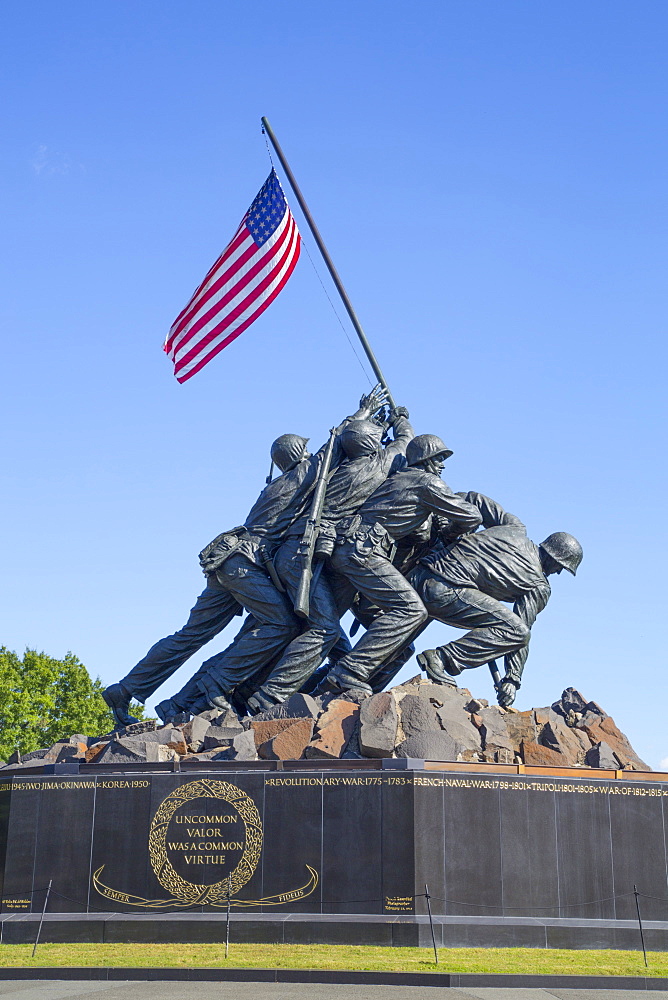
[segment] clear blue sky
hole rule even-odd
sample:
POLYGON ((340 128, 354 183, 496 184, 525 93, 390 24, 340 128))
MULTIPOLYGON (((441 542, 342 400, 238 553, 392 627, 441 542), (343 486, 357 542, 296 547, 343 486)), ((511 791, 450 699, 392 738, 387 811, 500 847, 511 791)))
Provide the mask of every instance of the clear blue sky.
MULTIPOLYGON (((454 450, 444 477, 454 489, 480 489, 522 517, 536 542, 557 529, 581 539, 586 555, 578 578, 558 577, 549 606, 538 619, 518 708, 549 704, 570 684, 607 709, 652 767, 668 757, 668 738, 661 713, 668 693, 665 646, 665 453, 667 88, 665 62, 668 10, 663 2, 492 0, 290 2, 8 0, 2 9, 2 169, 3 553, 1 642, 19 651, 28 645, 60 657, 70 649, 107 683, 123 675, 156 639, 182 625, 203 583, 196 554, 216 533, 243 520, 267 474, 269 442, 281 432, 296 431, 321 442, 332 423, 354 409, 367 382, 305 254, 285 291, 257 323, 187 385, 177 385, 160 345, 171 322, 231 235, 269 170, 258 118, 266 113, 278 133, 398 400, 409 407, 417 432, 438 432, 454 450)), ((490 677, 481 669, 465 676, 475 694, 492 699, 490 677)), ((426 646, 445 641, 454 631, 432 624, 426 646)), ((230 639, 229 631, 190 662, 192 668, 230 639)), ((186 667, 160 697, 186 680, 186 667)))

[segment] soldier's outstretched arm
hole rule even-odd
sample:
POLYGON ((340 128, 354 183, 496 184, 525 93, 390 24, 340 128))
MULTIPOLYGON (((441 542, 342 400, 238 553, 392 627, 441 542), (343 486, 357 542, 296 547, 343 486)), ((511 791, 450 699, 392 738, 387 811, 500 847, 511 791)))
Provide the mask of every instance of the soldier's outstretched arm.
POLYGON ((384 455, 387 459, 389 464, 392 464, 397 456, 405 456, 407 446, 411 440, 416 436, 413 428, 409 421, 409 414, 407 408, 399 406, 390 411, 390 421, 392 428, 393 440, 386 445, 384 451, 384 455))
POLYGON ((369 393, 361 397, 358 410, 354 413, 348 416, 335 428, 339 434, 350 420, 363 420, 371 417, 382 409, 387 404, 387 390, 378 383, 369 393))
POLYGON ((372 416, 387 404, 387 390, 378 383, 369 393, 361 397, 358 411, 349 419, 366 419, 372 416))
MULTIPOLYGON (((513 609, 514 613, 531 629, 538 615, 545 608, 550 596, 550 587, 546 580, 545 587, 538 587, 533 590, 522 595, 516 602, 513 609)), ((509 682, 513 684, 516 690, 520 687, 523 672, 529 653, 529 642, 524 647, 505 656, 505 674, 502 683, 509 682)))
MULTIPOLYGON (((385 404, 387 400, 387 391, 379 384, 368 394, 362 396, 358 410, 353 414, 345 418, 335 429, 336 437, 330 463, 330 469, 334 469, 346 458, 341 446, 339 436, 347 424, 352 420, 368 419, 380 410, 385 404)), ((311 458, 311 464, 316 478, 328 444, 328 440, 311 458)))
POLYGON ((500 526, 511 526, 523 529, 526 534, 526 528, 519 518, 508 512, 497 502, 484 494, 474 491, 460 492, 457 495, 469 503, 477 507, 482 517, 482 524, 484 528, 500 526))
POLYGON ((482 524, 482 516, 477 507, 463 499, 460 495, 452 493, 448 486, 439 478, 433 476, 427 488, 428 492, 427 498, 433 513, 445 516, 453 525, 459 534, 474 530, 482 524))

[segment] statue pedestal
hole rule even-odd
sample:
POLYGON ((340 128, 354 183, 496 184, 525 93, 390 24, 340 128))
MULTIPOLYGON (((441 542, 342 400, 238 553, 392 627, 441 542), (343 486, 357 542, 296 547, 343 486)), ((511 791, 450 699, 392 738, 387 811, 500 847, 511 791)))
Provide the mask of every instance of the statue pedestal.
MULTIPOLYGON (((638 939, 633 886, 656 897, 668 896, 668 775, 572 769, 524 768, 513 765, 470 765, 404 760, 201 763, 173 771, 171 764, 140 764, 120 770, 111 765, 55 765, 4 772, 0 781, 0 872, 3 878, 2 941, 32 941, 50 879, 53 883, 42 940, 221 941, 229 890, 236 941, 431 945, 423 888, 429 883, 438 943, 466 946, 603 947, 636 948, 638 939)), ((648 947, 668 949, 668 903, 641 897, 648 947)))

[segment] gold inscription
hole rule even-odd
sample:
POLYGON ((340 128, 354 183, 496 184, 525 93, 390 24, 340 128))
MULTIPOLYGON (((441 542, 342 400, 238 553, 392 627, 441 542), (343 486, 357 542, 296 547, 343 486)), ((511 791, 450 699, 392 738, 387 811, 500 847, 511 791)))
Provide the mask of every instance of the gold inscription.
POLYGON ((79 780, 71 781, 43 781, 42 782, 34 781, 14 782, 11 791, 34 791, 51 790, 74 789, 84 788, 85 789, 95 789, 96 785, 94 780, 79 780))
POLYGON ((638 784, 623 784, 618 781, 601 784, 549 781, 527 781, 504 779, 458 777, 391 775, 384 774, 371 776, 344 775, 314 777, 294 776, 266 777, 266 785, 278 787, 302 787, 306 786, 325 787, 366 786, 382 785, 395 787, 402 786, 430 787, 505 790, 535 792, 558 792, 563 793, 647 797, 668 797, 668 785, 645 787, 638 784))
POLYGON ((153 819, 149 835, 149 853, 151 864, 159 882, 184 903, 208 902, 218 905, 224 903, 227 891, 235 895, 251 878, 257 865, 262 845, 262 826, 260 816, 252 799, 238 787, 222 781, 208 778, 184 784, 169 795, 160 805, 153 819), (221 880, 211 885, 200 883, 189 871, 187 879, 177 872, 172 862, 178 857, 189 867, 230 865, 225 852, 242 852, 231 861, 232 870, 226 879, 223 872, 216 875, 221 880), (244 826, 245 840, 227 840, 225 835, 241 834, 241 830, 224 830, 225 826, 237 823, 244 826), (179 811, 186 807, 202 810, 207 807, 197 803, 198 799, 210 799, 211 814, 199 811, 192 815, 179 811), (172 834, 174 840, 168 840, 168 829, 172 823, 186 828, 172 834), (230 812, 220 812, 223 802, 231 807, 230 812))
POLYGON ((150 783, 148 780, 97 780, 91 780, 41 781, 17 781, 0 785, 0 791, 30 791, 88 789, 128 789, 149 787, 150 783))
POLYGON ((185 852, 198 850, 203 851, 244 850, 245 844, 241 842, 202 842, 198 843, 190 842, 168 842, 167 846, 171 850, 185 852))
POLYGON ((384 909, 393 912, 413 912, 413 897, 386 897, 384 909))
POLYGON ((493 789, 538 792, 556 792, 582 794, 622 795, 646 797, 668 797, 668 788, 654 787, 643 787, 635 785, 621 785, 616 782, 598 785, 571 783, 527 781, 492 779, 462 778, 430 777, 415 776, 414 781, 416 786, 476 789, 493 789))
POLYGON ((204 864, 215 865, 213 864, 223 865, 226 863, 225 854, 220 855, 210 855, 206 856, 196 855, 184 855, 185 864, 204 864))
MULTIPOLYGON (((240 817, 235 814, 223 814, 225 815, 205 816, 196 816, 178 815, 174 817, 175 824, 210 824, 215 823, 219 824, 236 823, 240 817)), ((189 836, 197 835, 202 836, 203 834, 199 833, 195 834, 189 832, 189 836)))
POLYGON ((149 780, 98 780, 97 787, 105 789, 116 789, 139 788, 149 787, 149 780))
POLYGON ((107 889, 105 895, 109 898, 119 902, 126 903, 130 903, 130 898, 128 894, 111 889, 107 889))
POLYGON ((217 813, 210 815, 193 815, 173 813, 170 821, 176 825, 185 826, 185 830, 177 831, 175 835, 187 838, 182 840, 167 841, 166 846, 171 855, 180 854, 187 866, 211 865, 224 866, 228 864, 227 852, 245 852, 246 845, 244 841, 230 841, 224 840, 223 828, 227 825, 240 822, 240 815, 236 811, 232 813, 217 813))
POLYGON ((410 783, 408 779, 402 777, 398 779, 383 775, 363 776, 349 776, 305 777, 288 777, 266 778, 266 784, 273 786, 314 786, 318 787, 329 786, 376 786, 385 784, 410 783))

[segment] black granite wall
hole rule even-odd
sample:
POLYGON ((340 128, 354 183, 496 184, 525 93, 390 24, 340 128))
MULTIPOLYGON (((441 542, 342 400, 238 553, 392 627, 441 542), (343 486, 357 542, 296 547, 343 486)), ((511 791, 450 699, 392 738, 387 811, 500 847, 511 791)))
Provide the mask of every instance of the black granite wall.
MULTIPOLYGON (((40 911, 47 883, 54 880, 49 911, 191 912, 224 910, 228 876, 233 878, 233 912, 386 914, 424 913, 424 884, 428 882, 436 914, 472 916, 524 916, 629 919, 634 917, 633 883, 649 895, 668 897, 668 783, 383 770, 268 772, 255 770, 167 773, 13 776, 0 779, 0 873, 3 913, 40 911)), ((666 919, 666 903, 643 899, 646 919, 666 919)))
MULTIPOLYGON (((643 914, 648 919, 666 920, 668 889, 668 783, 652 782, 458 774, 414 773, 416 808, 416 893, 428 882, 431 894, 443 898, 433 901, 433 911, 449 915, 562 917, 593 919, 635 919, 634 883, 641 892, 664 899, 642 898, 643 914)), ((420 900, 416 912, 425 912, 420 900)))

